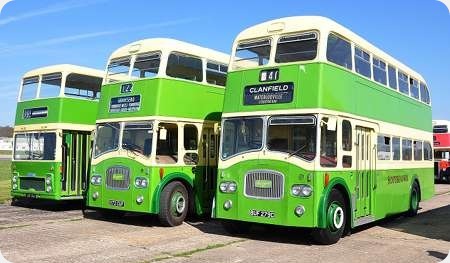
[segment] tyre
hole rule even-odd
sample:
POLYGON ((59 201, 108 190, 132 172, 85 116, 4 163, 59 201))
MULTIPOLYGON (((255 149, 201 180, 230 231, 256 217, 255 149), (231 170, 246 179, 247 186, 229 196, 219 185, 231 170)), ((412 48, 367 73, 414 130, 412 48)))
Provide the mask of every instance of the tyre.
POLYGON ((326 208, 326 228, 314 229, 312 232, 312 236, 315 241, 319 244, 326 245, 334 244, 342 237, 347 224, 347 206, 344 198, 341 192, 336 189, 332 189, 329 196, 326 208))
POLYGON ((420 197, 420 192, 419 187, 416 180, 414 182, 411 188, 411 191, 409 201, 410 199, 409 205, 409 209, 406 214, 411 217, 417 215, 419 207, 420 197))
POLYGON ((165 186, 161 193, 160 200, 160 211, 158 215, 160 221, 163 226, 173 227, 182 224, 187 214, 189 209, 189 205, 188 192, 186 188, 182 183, 178 181, 174 181, 165 186))
POLYGON ((228 220, 224 220, 220 222, 227 233, 235 235, 244 234, 245 234, 249 232, 250 230, 251 224, 247 222, 238 221, 228 220))

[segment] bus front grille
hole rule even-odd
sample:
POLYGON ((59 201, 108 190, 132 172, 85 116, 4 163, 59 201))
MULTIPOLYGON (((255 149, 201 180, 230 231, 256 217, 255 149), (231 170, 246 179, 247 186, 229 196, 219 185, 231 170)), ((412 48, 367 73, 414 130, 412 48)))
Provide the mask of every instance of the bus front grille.
POLYGON ((253 171, 249 171, 245 176, 245 196, 260 199, 280 199, 283 197, 284 187, 284 174, 275 171, 265 170, 255 170, 253 171))
POLYGON ((130 181, 130 172, 129 168, 122 166, 115 166, 108 168, 106 172, 106 184, 107 188, 115 190, 125 190, 129 189, 130 181))
POLYGON ((23 190, 29 190, 33 189, 37 191, 44 191, 45 189, 45 179, 43 178, 31 178, 24 177, 20 178, 20 189, 23 190))

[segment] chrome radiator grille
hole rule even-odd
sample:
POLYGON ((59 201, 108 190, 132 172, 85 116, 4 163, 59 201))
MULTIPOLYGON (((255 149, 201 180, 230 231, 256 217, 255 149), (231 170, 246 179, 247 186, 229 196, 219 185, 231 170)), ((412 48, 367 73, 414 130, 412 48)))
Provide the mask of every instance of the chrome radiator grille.
POLYGON ((129 189, 130 181, 130 169, 126 167, 122 166, 115 166, 108 168, 106 172, 106 184, 107 188, 117 190, 125 190, 129 189))
POLYGON ((245 175, 245 196, 261 199, 280 199, 283 197, 284 187, 284 178, 283 174, 275 171, 265 170, 256 170, 250 171, 245 175))

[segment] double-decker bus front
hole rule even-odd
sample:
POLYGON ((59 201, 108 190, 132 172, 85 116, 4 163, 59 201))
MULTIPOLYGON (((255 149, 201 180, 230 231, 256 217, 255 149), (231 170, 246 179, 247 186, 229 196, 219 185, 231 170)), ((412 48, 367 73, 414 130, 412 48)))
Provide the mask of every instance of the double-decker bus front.
MULTIPOLYGON (((222 220, 226 229, 231 232, 247 231, 251 223, 313 228, 313 237, 319 242, 325 244, 335 243, 350 228, 382 218, 390 214, 408 211, 416 214, 419 200, 429 198, 432 194, 430 127, 431 119, 428 92, 422 80, 422 100, 411 95, 406 81, 407 96, 397 89, 397 74, 395 74, 395 87, 387 86, 387 63, 375 58, 384 55, 384 61, 391 59, 355 35, 328 19, 319 17, 292 17, 266 22, 244 30, 235 40, 227 83, 222 117, 219 167, 214 216, 222 220), (372 50, 373 54, 362 52, 358 44, 372 50), (414 110, 416 119, 407 118, 414 110), (386 114, 395 109, 396 114, 386 114), (400 143, 403 148, 400 158, 400 143)), ((411 85, 418 89, 419 81, 413 80, 411 85)))
POLYGON ((172 39, 148 39, 129 44, 113 53, 109 62, 106 82, 102 89, 101 105, 98 113, 89 191, 87 198, 87 206, 105 214, 120 214, 125 211, 158 214, 162 225, 173 226, 181 224, 189 211, 198 214, 210 213, 217 163, 218 140, 217 131, 223 99, 228 57, 224 54, 172 39))
POLYGON ((433 121, 433 125, 434 153, 434 173, 436 181, 440 181, 449 182, 450 180, 450 135, 449 131, 450 121, 440 120, 433 121))
POLYGON ((92 69, 70 65, 55 65, 34 70, 27 73, 22 80, 17 107, 14 131, 14 148, 12 164, 12 187, 11 194, 14 199, 23 198, 37 198, 57 200, 82 199, 85 187, 90 158, 91 134, 95 127, 95 117, 102 80, 103 72, 92 69))

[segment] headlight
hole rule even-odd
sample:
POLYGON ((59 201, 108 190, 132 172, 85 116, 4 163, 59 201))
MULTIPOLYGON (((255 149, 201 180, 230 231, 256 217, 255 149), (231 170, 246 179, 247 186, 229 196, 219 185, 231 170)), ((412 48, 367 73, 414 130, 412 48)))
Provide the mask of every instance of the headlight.
POLYGON ((148 182, 147 178, 141 177, 137 177, 135 180, 135 186, 138 188, 146 188, 148 186, 148 182))
POLYGON ((102 181, 102 179, 100 175, 95 175, 91 177, 91 184, 96 185, 100 185, 102 181))
POLYGON ((18 182, 17 181, 17 176, 13 176, 12 181, 14 183, 18 182))
POLYGON ((18 187, 18 185, 17 184, 13 184, 13 188, 15 191, 18 187))
POLYGON ((49 185, 51 184, 51 177, 47 177, 45 180, 46 184, 49 185))
POLYGON ((234 182, 222 182, 219 186, 220 191, 223 193, 232 193, 236 192, 237 188, 237 184, 234 182))
POLYGON ((313 191, 312 187, 308 185, 293 185, 291 189, 291 192, 293 196, 297 196, 306 197, 312 196, 311 195, 313 191))
POLYGON ((47 186, 46 190, 47 192, 51 192, 52 191, 52 187, 51 186, 47 186))

